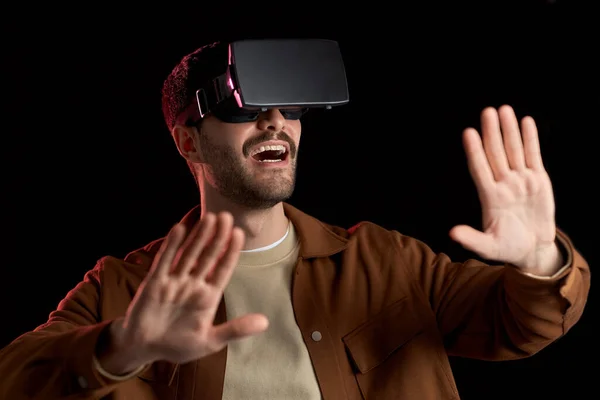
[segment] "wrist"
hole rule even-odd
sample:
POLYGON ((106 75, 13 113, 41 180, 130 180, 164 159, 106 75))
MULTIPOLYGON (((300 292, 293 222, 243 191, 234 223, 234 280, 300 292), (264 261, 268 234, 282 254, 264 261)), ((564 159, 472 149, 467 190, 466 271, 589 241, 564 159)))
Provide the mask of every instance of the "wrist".
POLYGON ((527 257, 521 265, 517 265, 522 271, 539 276, 551 276, 558 272, 563 265, 564 261, 562 254, 555 241, 553 244, 535 251, 531 256, 527 257))
POLYGON ((97 369, 104 375, 110 378, 114 376, 127 376, 135 372, 139 372, 147 365, 154 361, 146 347, 142 342, 130 339, 127 334, 124 328, 122 319, 118 319, 110 323, 106 336, 105 342, 97 348, 94 361, 97 369))

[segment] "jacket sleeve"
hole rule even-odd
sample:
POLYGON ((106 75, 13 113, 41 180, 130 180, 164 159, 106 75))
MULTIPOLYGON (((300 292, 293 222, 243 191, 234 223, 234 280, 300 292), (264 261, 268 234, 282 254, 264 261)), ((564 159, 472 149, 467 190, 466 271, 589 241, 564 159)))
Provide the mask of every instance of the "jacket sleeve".
POLYGON ((587 300, 590 287, 590 271, 587 262, 575 248, 567 235, 557 229, 557 242, 565 257, 566 265, 551 278, 541 278, 520 272, 516 267, 509 265, 491 265, 475 260, 460 263, 451 261, 447 255, 435 253, 422 242, 397 234, 395 242, 399 249, 399 256, 414 273, 434 312, 449 355, 488 360, 505 360, 523 358, 534 354, 565 334, 581 317, 587 300))
POLYGON ((92 358, 96 348, 111 321, 100 321, 99 312, 99 285, 100 265, 85 274, 84 278, 60 303, 56 310, 51 313, 47 322, 34 330, 23 334, 0 351, 0 399, 22 400, 27 399, 76 399, 81 400, 101 398, 110 392, 118 382, 112 382, 102 377, 93 367, 92 358))

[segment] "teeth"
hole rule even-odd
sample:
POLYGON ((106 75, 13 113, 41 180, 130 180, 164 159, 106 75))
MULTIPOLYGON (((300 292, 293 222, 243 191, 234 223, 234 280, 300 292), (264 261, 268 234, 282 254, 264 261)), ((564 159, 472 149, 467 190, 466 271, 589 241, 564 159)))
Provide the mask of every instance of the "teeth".
POLYGON ((286 150, 285 146, 281 145, 269 145, 265 146, 262 146, 258 148, 257 148, 250 153, 250 157, 265 151, 279 151, 282 153, 286 152, 286 150))

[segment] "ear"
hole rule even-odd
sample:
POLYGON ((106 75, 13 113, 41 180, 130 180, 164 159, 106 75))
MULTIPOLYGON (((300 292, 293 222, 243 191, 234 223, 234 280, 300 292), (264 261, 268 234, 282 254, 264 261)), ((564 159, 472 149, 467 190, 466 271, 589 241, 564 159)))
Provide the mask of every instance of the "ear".
POLYGON ((202 161, 199 150, 197 146, 197 135, 198 133, 196 128, 182 125, 175 125, 172 130, 172 136, 175 142, 177 148, 181 156, 185 158, 188 161, 195 163, 201 163, 202 161))

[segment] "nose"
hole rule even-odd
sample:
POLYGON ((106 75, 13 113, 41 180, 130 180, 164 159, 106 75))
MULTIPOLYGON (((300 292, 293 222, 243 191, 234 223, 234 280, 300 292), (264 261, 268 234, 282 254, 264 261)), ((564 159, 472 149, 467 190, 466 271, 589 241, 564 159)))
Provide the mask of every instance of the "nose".
POLYGON ((257 123, 259 129, 264 131, 268 130, 272 130, 278 132, 285 127, 286 121, 279 109, 270 109, 260 113, 257 123))

